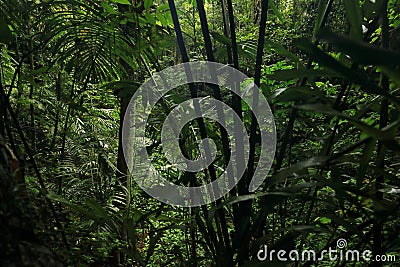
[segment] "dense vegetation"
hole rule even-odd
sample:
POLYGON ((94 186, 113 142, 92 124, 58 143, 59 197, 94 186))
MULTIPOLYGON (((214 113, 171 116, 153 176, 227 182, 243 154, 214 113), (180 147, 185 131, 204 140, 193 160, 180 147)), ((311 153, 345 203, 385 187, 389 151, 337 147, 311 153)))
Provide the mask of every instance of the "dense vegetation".
MULTIPOLYGON (((400 134, 400 1, 396 0, 268 0, 241 1, 237 0, 167 0, 0 0, 0 210, 1 266, 265 266, 395 266, 395 262, 309 260, 293 262, 261 262, 256 255, 266 244, 269 250, 315 250, 317 254, 330 247, 335 248, 340 237, 347 240, 347 249, 371 250, 374 255, 393 255, 400 261, 400 200, 400 134), (277 146, 273 165, 263 185, 254 193, 248 193, 247 189, 259 157, 260 131, 248 106, 222 88, 197 87, 199 96, 219 97, 240 115, 250 136, 250 155, 248 168, 236 188, 223 198, 211 204, 190 208, 167 205, 150 197, 132 180, 123 156, 121 128, 128 102, 139 86, 155 72, 188 61, 208 60, 230 65, 251 77, 270 104, 276 124, 277 146)), ((165 95, 152 111, 146 128, 147 148, 156 169, 168 180, 183 185, 196 185, 214 178, 208 169, 197 173, 181 172, 173 168, 163 154, 160 142, 162 125, 170 111, 181 102, 194 96, 188 87, 182 86, 165 95)), ((180 133, 183 148, 193 160, 200 154, 196 142, 206 135, 217 143, 218 153, 213 165, 218 175, 225 169, 229 156, 226 152, 226 135, 213 120, 192 121, 180 133)))

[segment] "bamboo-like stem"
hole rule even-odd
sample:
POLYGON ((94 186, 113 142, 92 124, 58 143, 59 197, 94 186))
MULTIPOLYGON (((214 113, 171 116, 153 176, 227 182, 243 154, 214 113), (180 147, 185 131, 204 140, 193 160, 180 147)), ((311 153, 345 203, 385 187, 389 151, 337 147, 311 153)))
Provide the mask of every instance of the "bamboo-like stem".
MULTIPOLYGON (((254 77, 254 81, 255 87, 253 87, 252 116, 250 130, 250 136, 249 140, 250 144, 249 153, 249 159, 247 173, 243 180, 244 185, 245 187, 241 189, 248 192, 248 187, 250 179, 254 175, 255 159, 257 120, 255 116, 258 112, 259 95, 259 91, 261 76, 261 70, 262 66, 264 49, 266 29, 266 24, 268 12, 268 0, 262 0, 261 5, 261 15, 259 25, 258 41, 256 59, 255 72, 254 77)), ((243 264, 245 262, 249 260, 249 246, 242 246, 239 255, 239 264, 243 264)), ((251 208, 247 213, 245 219, 241 221, 249 228, 251 228, 251 224, 250 220, 251 208)), ((247 241, 246 243, 250 242, 250 235, 245 235, 244 233, 243 237, 247 241)), ((251 207, 251 202, 245 203, 245 205, 251 207)))
MULTIPOLYGON (((223 19, 224 33, 225 37, 229 38, 230 37, 229 30, 230 27, 229 26, 227 16, 227 12, 225 0, 221 0, 222 15, 223 19)), ((233 63, 232 52, 232 50, 230 46, 228 45, 226 45, 227 53, 228 63, 231 64, 233 63)))
MULTIPOLYGON (((189 62, 189 59, 185 45, 179 21, 175 4, 173 0, 168 0, 169 6, 173 21, 175 33, 177 38, 178 46, 180 50, 183 63, 184 62, 189 62)), ((220 244, 214 229, 210 221, 211 220, 206 219, 206 223, 207 229, 210 235, 210 240, 212 240, 213 246, 210 248, 216 258, 218 258, 223 255, 219 255, 219 248, 220 244)), ((204 139, 207 137, 206 130, 203 118, 199 116, 197 120, 196 120, 199 126, 201 138, 204 139)), ((208 168, 208 172, 212 180, 216 180, 216 171, 212 163, 208 168)), ((194 84, 189 84, 190 93, 192 98, 197 98, 197 90, 194 84)), ((198 101, 194 101, 194 106, 196 114, 201 115, 201 110, 198 101)), ((206 157, 208 157, 211 155, 209 146, 205 141, 204 146, 206 157)), ((201 207, 205 216, 208 217, 208 211, 205 205, 201 207)), ((187 70, 187 75, 191 75, 190 70, 187 70)))
MULTIPOLYGON (((287 124, 282 140, 280 148, 277 153, 276 159, 276 163, 272 172, 277 173, 281 169, 285 156, 287 145, 291 143, 291 138, 293 131, 295 121, 298 115, 298 109, 293 108, 289 116, 288 124, 287 124)), ((322 1, 321 0, 320 5, 326 5, 319 8, 323 13, 320 23, 315 26, 319 29, 324 27, 326 23, 333 4, 333 0, 329 0, 328 2, 322 1)), ((256 223, 254 228, 256 232, 256 236, 260 236, 264 228, 265 228, 266 218, 267 215, 260 217, 256 223)), ((297 81, 297 85, 304 86, 307 81, 307 77, 303 77, 303 78, 297 81)), ((311 202, 307 213, 309 214, 315 205, 314 200, 311 202)), ((311 68, 313 60, 309 59, 306 67, 307 69, 311 68)), ((315 45, 319 42, 317 38, 315 38, 314 43, 315 45)), ((304 205, 300 210, 303 211, 305 207, 304 205)), ((315 195, 316 190, 312 195, 315 195)), ((308 191, 311 193, 311 190, 308 191)))
MULTIPOLYGON (((378 211, 374 210, 373 237, 373 246, 372 248, 374 256, 382 254, 383 226, 383 222, 380 215, 379 215, 378 211)), ((384 50, 389 48, 389 29, 388 14, 387 10, 388 6, 388 0, 384 0, 382 4, 381 15, 381 46, 384 50)), ((385 159, 386 149, 382 141, 378 141, 377 150, 377 156, 376 163, 377 169, 383 173, 385 166, 385 159)), ((388 122, 388 110, 389 104, 388 99, 384 98, 382 102, 381 101, 379 128, 381 129, 387 126, 388 122)), ((383 193, 380 191, 384 182, 384 176, 380 173, 376 173, 375 190, 375 200, 379 201, 383 199, 383 193)), ((381 73, 381 78, 380 83, 382 88, 385 92, 389 92, 389 80, 387 76, 383 73, 381 73)), ((372 266, 382 266, 382 262, 374 262, 372 266)))
MULTIPOLYGON (((205 11, 204 4, 202 0, 196 0, 200 19, 201 27, 205 44, 207 59, 209 61, 215 61, 213 53, 211 40, 205 11)), ((217 211, 220 223, 221 223, 221 230, 223 235, 223 239, 225 244, 224 249, 225 259, 229 261, 224 263, 229 266, 233 265, 232 256, 233 256, 225 215, 223 209, 218 209, 217 211)), ((219 129, 220 128, 223 150, 224 155, 226 163, 225 166, 228 166, 227 162, 231 159, 230 158, 229 139, 227 133, 220 123, 219 129)), ((214 96, 217 100, 222 101, 222 98, 219 86, 215 85, 212 85, 213 92, 214 96)), ((218 119, 221 123, 225 121, 225 117, 223 111, 221 107, 217 106, 218 119)), ((228 178, 231 182, 232 180, 233 171, 229 166, 227 169, 228 178)), ((216 74, 216 70, 210 70, 210 74, 213 80, 217 80, 216 74)), ((221 202, 217 199, 216 203, 217 205, 221 202)))

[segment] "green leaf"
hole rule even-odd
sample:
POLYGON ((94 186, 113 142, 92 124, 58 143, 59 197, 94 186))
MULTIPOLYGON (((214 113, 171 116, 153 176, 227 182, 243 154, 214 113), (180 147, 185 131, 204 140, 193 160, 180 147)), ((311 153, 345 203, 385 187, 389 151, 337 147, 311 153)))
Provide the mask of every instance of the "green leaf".
POLYGON ((118 3, 118 4, 131 5, 131 2, 128 0, 111 0, 111 2, 118 3))
POLYGON ((104 9, 104 10, 108 12, 106 13, 112 14, 116 14, 120 13, 118 12, 112 7, 106 3, 104 2, 100 2, 100 4, 104 9))
POLYGON ((400 83, 400 69, 399 67, 395 68, 392 67, 380 66, 380 68, 382 71, 384 73, 391 79, 396 82, 397 82, 398 86, 400 83))
MULTIPOLYGON (((247 58, 251 60, 255 60, 256 50, 252 44, 251 43, 253 42, 249 41, 247 42, 239 43, 237 44, 238 54, 247 58)), ((232 47, 232 45, 231 40, 227 37, 216 32, 211 32, 211 34, 215 40, 221 43, 230 47, 232 47)))
POLYGON ((159 12, 165 11, 169 10, 169 6, 168 3, 164 3, 164 4, 157 6, 156 11, 159 12))
POLYGON ((328 157, 324 157, 320 156, 321 157, 314 157, 304 161, 300 162, 297 163, 283 169, 278 173, 272 177, 273 178, 267 180, 267 186, 269 187, 283 181, 290 176, 304 169, 311 167, 324 165, 329 159, 328 157))
POLYGON ((331 223, 331 219, 326 217, 318 217, 313 221, 318 222, 319 222, 323 224, 329 224, 331 223))
POLYGON ((150 8, 153 4, 153 0, 144 0, 144 7, 146 10, 150 8))
POLYGON ((335 110, 328 105, 324 104, 307 104, 303 105, 296 106, 300 109, 310 111, 318 112, 331 115, 337 116, 346 119, 368 135, 376 139, 384 141, 393 140, 394 136, 393 132, 383 130, 372 127, 364 123, 358 119, 335 110))
POLYGON ((271 79, 278 80, 283 81, 281 80, 286 80, 299 79, 305 77, 311 78, 314 77, 341 77, 341 75, 329 70, 315 69, 292 69, 290 70, 284 70, 276 71, 272 74, 271 74, 267 76, 271 79))
POLYGON ((133 80, 119 80, 121 81, 109 82, 102 86, 105 88, 110 89, 112 90, 114 94, 120 97, 131 97, 136 91, 140 86, 141 84, 136 82, 133 80))
POLYGON ((315 100, 316 98, 325 102, 331 102, 323 93, 317 90, 314 90, 308 87, 294 86, 295 87, 290 87, 278 89, 274 93, 271 98, 278 102, 282 102, 301 101, 308 102, 311 100, 315 100))
POLYGON ((38 69, 32 70, 30 74, 33 78, 33 76, 42 74, 47 72, 53 68, 51 67, 45 66, 43 67, 42 67, 38 69))
MULTIPOLYGON (((273 51, 294 61, 297 62, 301 59, 300 58, 285 48, 280 44, 269 40, 265 40, 265 44, 264 47, 268 50, 273 50, 273 51)), ((301 66, 302 66, 302 64, 298 64, 301 66)))
POLYGON ((308 40, 303 38, 301 38, 296 41, 297 46, 308 54, 315 61, 341 75, 349 81, 361 85, 362 90, 368 93, 385 96, 397 105, 400 105, 400 101, 395 97, 388 92, 384 90, 374 82, 372 81, 363 73, 358 72, 352 69, 345 66, 324 52, 315 45, 308 40))
POLYGON ((89 219, 91 219, 96 222, 100 225, 104 225, 106 221, 102 218, 98 216, 100 215, 96 211, 92 210, 88 210, 84 207, 82 205, 76 204, 70 201, 65 199, 58 195, 52 192, 48 192, 50 193, 45 196, 48 198, 52 200, 54 200, 64 204, 68 206, 76 212, 80 213, 89 219))
POLYGON ((359 41, 340 35, 334 33, 329 31, 324 30, 318 33, 318 35, 320 38, 330 42, 336 46, 337 48, 346 53, 356 62, 361 64, 368 65, 400 66, 400 53, 396 51, 382 48, 374 45, 359 41))
POLYGON ((156 23, 156 19, 154 15, 152 14, 147 13, 146 12, 145 17, 148 23, 152 24, 153 25, 157 24, 156 23))
POLYGON ((164 15, 160 13, 156 13, 156 16, 157 18, 160 22, 162 26, 167 27, 169 25, 167 20, 164 15))
POLYGON ((167 21, 168 25, 173 25, 173 21, 171 12, 168 12, 164 14, 167 21))
POLYGON ((269 1, 269 5, 271 9, 272 9, 274 13, 278 18, 281 22, 284 22, 284 19, 282 15, 273 1, 269 1))
POLYGON ((120 23, 122 25, 123 25, 127 24, 128 20, 128 18, 125 18, 121 20, 120 23))
MULTIPOLYGON (((260 193, 250 194, 246 195, 238 196, 233 197, 226 201, 222 203, 217 207, 216 206, 217 209, 222 207, 225 206, 241 202, 255 199, 259 199, 267 196, 270 197, 276 197, 274 196, 283 197, 287 197, 292 196, 292 194, 284 192, 267 192, 265 193, 260 193)), ((211 212, 213 210, 212 208, 211 212)))
POLYGON ((67 103, 71 108, 71 109, 83 112, 83 113, 87 113, 89 112, 87 108, 86 108, 80 104, 76 103, 71 99, 70 99, 66 101, 67 103))

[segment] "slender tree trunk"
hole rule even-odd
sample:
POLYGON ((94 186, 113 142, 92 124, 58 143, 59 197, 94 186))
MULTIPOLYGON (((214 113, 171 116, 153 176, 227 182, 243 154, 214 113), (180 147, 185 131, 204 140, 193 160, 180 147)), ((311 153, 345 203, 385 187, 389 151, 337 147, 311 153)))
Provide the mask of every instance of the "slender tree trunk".
POLYGON ((60 112, 60 104, 61 96, 62 76, 62 71, 60 68, 60 71, 58 73, 56 83, 56 101, 57 99, 56 106, 56 112, 54 128, 52 139, 50 147, 50 150, 53 151, 55 146, 58 133, 58 129, 60 112))
MULTIPOLYGON (((34 150, 36 145, 35 142, 35 136, 36 138, 35 130, 35 126, 34 107, 33 101, 34 99, 34 87, 31 83, 30 87, 29 98, 30 102, 30 120, 31 138, 31 145, 34 150)), ((34 69, 34 60, 33 53, 30 57, 30 66, 32 72, 34 69)), ((32 43, 31 45, 31 50, 32 48, 32 43)))
POLYGON ((121 97, 120 100, 119 124, 118 143, 118 147, 117 168, 117 177, 121 184, 125 186, 127 186, 127 176, 128 170, 126 162, 124 157, 123 150, 122 130, 123 126, 123 120, 129 103, 129 99, 125 97, 121 97))
MULTIPOLYGON (((373 234, 373 252, 374 256, 382 254, 383 226, 383 221, 376 210, 374 215, 373 234)), ((387 10, 388 0, 386 0, 382 3, 381 18, 381 47, 385 49, 389 49, 389 32, 388 17, 387 10)), ((384 172, 385 162, 385 147, 383 143, 379 140, 377 148, 377 163, 376 163, 378 170, 384 172)), ((387 126, 388 122, 388 107, 389 103, 387 99, 384 99, 381 104, 380 111, 380 122, 379 127, 381 129, 387 126)), ((381 201, 383 198, 383 194, 380 190, 382 189, 382 185, 384 181, 384 177, 381 173, 377 174, 375 186, 375 197, 376 201, 381 201)), ((382 73, 381 76, 381 86, 385 92, 389 92, 389 81, 387 76, 382 73)), ((373 262, 372 266, 382 266, 382 262, 373 262)))

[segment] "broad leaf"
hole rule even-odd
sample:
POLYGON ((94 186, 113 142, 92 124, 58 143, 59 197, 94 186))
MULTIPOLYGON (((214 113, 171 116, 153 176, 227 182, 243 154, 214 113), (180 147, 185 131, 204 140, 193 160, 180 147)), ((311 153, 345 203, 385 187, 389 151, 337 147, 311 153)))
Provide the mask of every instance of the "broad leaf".
POLYGON ((129 5, 132 3, 128 0, 111 0, 112 2, 120 4, 129 5))
POLYGON ((270 8, 272 9, 274 13, 278 18, 281 22, 284 22, 284 19, 281 13, 278 9, 274 2, 275 1, 270 0, 268 3, 270 8))
POLYGON ((145 9, 149 9, 153 4, 153 0, 144 0, 144 7, 145 9))
POLYGON ((382 48, 375 45, 370 44, 352 39, 341 35, 336 34, 332 32, 324 30, 317 35, 322 39, 329 41, 342 51, 348 54, 355 62, 366 65, 373 65, 396 66, 400 66, 400 53, 397 51, 382 48))

